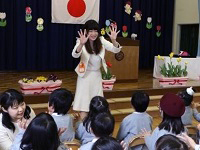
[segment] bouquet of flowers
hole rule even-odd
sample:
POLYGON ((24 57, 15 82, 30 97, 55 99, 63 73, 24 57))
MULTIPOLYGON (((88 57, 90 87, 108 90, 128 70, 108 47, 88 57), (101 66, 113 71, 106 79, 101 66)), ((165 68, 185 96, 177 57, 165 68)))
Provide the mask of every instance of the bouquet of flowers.
MULTIPOLYGON (((187 76, 188 72, 187 71, 187 66, 188 62, 185 62, 185 66, 183 68, 180 63, 182 60, 182 58, 181 57, 177 58, 177 60, 178 64, 176 65, 175 66, 172 62, 172 59, 174 55, 174 54, 172 51, 169 55, 170 57, 170 61, 171 62, 167 63, 167 66, 164 62, 164 64, 160 66, 160 70, 161 68, 160 73, 165 77, 183 77, 187 76)), ((157 57, 158 60, 164 60, 164 57, 161 57, 159 54, 157 57)))

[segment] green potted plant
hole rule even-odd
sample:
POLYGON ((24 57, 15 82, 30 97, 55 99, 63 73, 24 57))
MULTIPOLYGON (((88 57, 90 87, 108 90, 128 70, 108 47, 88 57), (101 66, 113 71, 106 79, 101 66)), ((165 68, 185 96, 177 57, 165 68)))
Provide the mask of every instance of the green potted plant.
POLYGON ((113 74, 112 76, 111 70, 112 64, 108 61, 106 62, 107 68, 107 73, 102 67, 101 71, 102 77, 102 82, 103 90, 112 90, 113 88, 114 83, 116 80, 116 78, 113 74))
POLYGON ((187 66, 188 62, 185 62, 183 67, 181 64, 182 58, 180 57, 176 59, 177 61, 177 63, 176 64, 172 62, 172 57, 173 59, 174 54, 172 51, 169 55, 170 59, 170 62, 166 64, 165 62, 164 64, 164 57, 161 57, 159 54, 157 57, 158 60, 162 60, 163 62, 163 63, 160 67, 160 73, 162 76, 162 78, 159 78, 159 82, 164 85, 183 85, 188 80, 187 76, 188 74, 187 70, 187 66))

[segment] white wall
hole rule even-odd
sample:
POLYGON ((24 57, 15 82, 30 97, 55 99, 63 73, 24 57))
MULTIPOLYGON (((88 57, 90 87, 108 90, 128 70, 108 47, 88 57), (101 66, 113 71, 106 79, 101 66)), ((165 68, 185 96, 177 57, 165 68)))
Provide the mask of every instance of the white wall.
POLYGON ((180 30, 180 24, 195 24, 199 23, 198 6, 198 0, 175 0, 174 19, 173 36, 173 41, 172 50, 177 53, 179 50, 179 46, 180 40, 179 42, 180 30))

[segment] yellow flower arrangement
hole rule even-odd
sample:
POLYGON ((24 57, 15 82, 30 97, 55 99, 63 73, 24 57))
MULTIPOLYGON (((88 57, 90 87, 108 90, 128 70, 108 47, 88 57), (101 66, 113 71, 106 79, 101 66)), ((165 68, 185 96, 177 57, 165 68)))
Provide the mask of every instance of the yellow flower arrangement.
MULTIPOLYGON (((182 68, 180 63, 182 60, 182 58, 181 57, 177 58, 177 60, 178 64, 176 65, 175 66, 172 62, 172 59, 174 55, 174 54, 172 51, 169 55, 170 59, 170 61, 166 66, 165 62, 162 66, 160 66, 161 71, 160 69, 160 73, 165 77, 180 77, 185 76, 183 77, 187 76, 188 72, 187 71, 187 66, 188 62, 185 62, 185 64, 184 68, 182 68)), ((158 60, 164 60, 164 57, 161 57, 159 54, 157 57, 158 60)))

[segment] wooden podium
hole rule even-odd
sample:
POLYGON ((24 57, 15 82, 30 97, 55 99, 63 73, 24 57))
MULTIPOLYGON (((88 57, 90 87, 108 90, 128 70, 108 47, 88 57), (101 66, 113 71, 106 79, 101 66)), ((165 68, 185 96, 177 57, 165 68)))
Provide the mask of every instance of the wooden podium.
POLYGON ((110 61, 112 65, 111 72, 112 70, 112 74, 116 76, 117 82, 133 82, 138 80, 138 71, 139 53, 139 41, 137 40, 133 40, 129 38, 118 37, 117 39, 117 43, 118 41, 122 47, 122 53, 117 54, 117 55, 111 52, 107 51, 106 50, 105 59, 106 61, 110 61))

